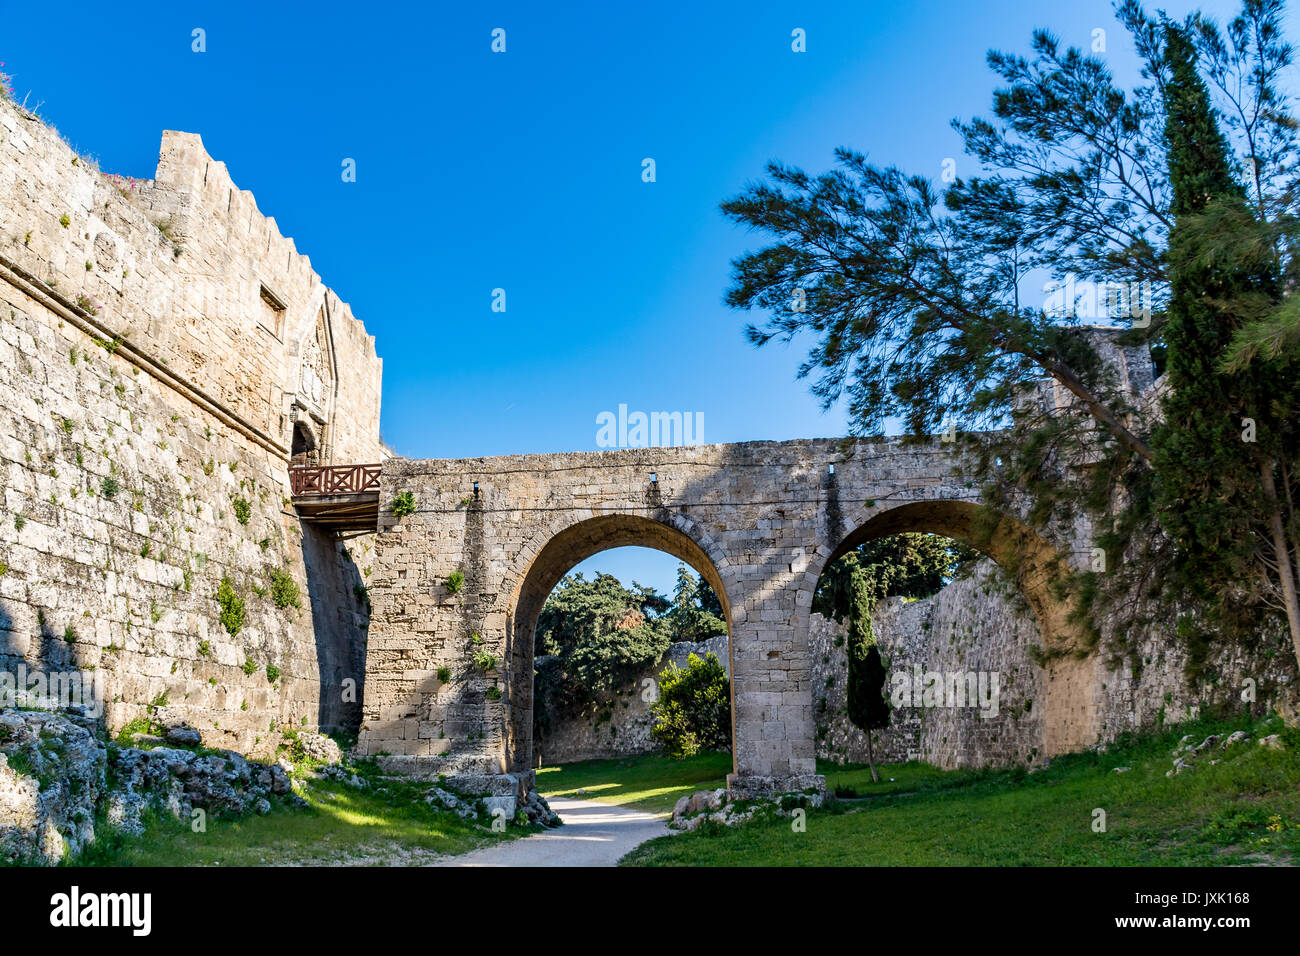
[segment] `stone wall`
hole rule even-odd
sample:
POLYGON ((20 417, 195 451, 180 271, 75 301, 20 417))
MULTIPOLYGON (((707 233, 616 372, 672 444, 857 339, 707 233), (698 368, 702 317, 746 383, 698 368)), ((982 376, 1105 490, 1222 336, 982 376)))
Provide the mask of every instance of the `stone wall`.
POLYGON ((371 538, 341 543, 301 524, 290 506, 287 467, 296 422, 310 434, 321 462, 379 462, 380 363, 370 336, 275 226, 191 133, 164 133, 156 179, 133 181, 105 176, 72 151, 53 130, 9 102, 0 102, 0 362, 7 371, 0 381, 0 666, 98 670, 106 676, 110 730, 140 718, 193 725, 211 745, 256 753, 266 748, 273 726, 337 726, 358 720, 360 700, 345 700, 343 681, 363 682, 366 617, 359 591, 373 554, 371 538), (224 577, 246 603, 246 621, 236 634, 221 625, 216 592, 224 577), (271 571, 287 572, 300 589, 299 607, 278 608, 269 593, 271 571))
MULTIPOLYGON (((880 603, 873 614, 873 627, 891 684, 895 674, 987 672, 999 674, 999 702, 995 715, 986 718, 979 707, 907 706, 893 710, 890 726, 874 734, 875 758, 892 762, 919 759, 941 767, 1035 765, 1048 754, 1043 698, 1050 671, 1039 665, 1036 654, 1043 646, 1035 618, 1021 602, 1010 596, 992 564, 984 560, 970 576, 953 581, 932 598, 912 601, 892 597, 880 603)), ((1211 706, 1244 707, 1240 694, 1248 677, 1255 682, 1257 696, 1250 709, 1258 716, 1277 706, 1288 709, 1296 688, 1296 670, 1282 636, 1272 654, 1266 645, 1212 659, 1204 679, 1190 685, 1184 676, 1185 656, 1165 629, 1154 627, 1137 637, 1137 658, 1114 661, 1104 651, 1085 661, 1085 676, 1097 721, 1091 743, 1109 741, 1124 733, 1178 723, 1211 706)), ((846 627, 814 614, 811 625, 818 758, 859 764, 867 760, 866 735, 849 721, 845 711, 847 662, 846 627)))
MULTIPOLYGON (((1041 757, 1044 744, 1042 721, 1043 673, 1030 654, 1042 644, 1032 614, 1017 611, 997 588, 990 563, 982 561, 976 574, 955 580, 930 599, 912 600, 895 597, 880 602, 873 615, 873 628, 890 681, 897 672, 913 678, 918 666, 922 672, 998 674, 997 711, 980 708, 967 699, 964 706, 908 706, 893 710, 889 727, 873 735, 875 759, 898 763, 915 758, 944 767, 1029 763, 1041 757)), ((809 632, 814 656, 815 711, 818 715, 818 757, 839 762, 867 762, 865 734, 849 721, 846 711, 847 673, 846 626, 814 614, 809 632)))
POLYGON ((534 758, 538 765, 549 765, 654 752, 661 749, 649 736, 654 723, 650 708, 655 697, 645 695, 644 678, 656 678, 670 666, 685 667, 691 653, 701 658, 710 653, 716 655, 725 668, 729 660, 728 639, 725 634, 700 642, 678 642, 671 644, 663 660, 629 685, 618 690, 610 706, 594 709, 582 715, 552 721, 547 732, 534 742, 534 758))

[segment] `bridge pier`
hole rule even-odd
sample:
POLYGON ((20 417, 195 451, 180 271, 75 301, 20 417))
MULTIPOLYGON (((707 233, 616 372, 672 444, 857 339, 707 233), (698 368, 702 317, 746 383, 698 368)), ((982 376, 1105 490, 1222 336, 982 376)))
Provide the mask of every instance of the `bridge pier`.
POLYGON ((825 779, 816 773, 815 732, 808 622, 813 590, 806 585, 801 588, 800 574, 796 570, 799 551, 773 550, 765 565, 740 570, 735 588, 743 602, 733 609, 731 624, 734 772, 727 777, 728 791, 736 798, 755 798, 796 791, 825 790, 825 779))

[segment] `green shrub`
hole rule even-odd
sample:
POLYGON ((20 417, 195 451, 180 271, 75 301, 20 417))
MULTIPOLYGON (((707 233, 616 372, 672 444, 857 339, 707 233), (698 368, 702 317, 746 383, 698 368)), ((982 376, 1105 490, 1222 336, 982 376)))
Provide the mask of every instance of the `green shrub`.
POLYGON ((726 672, 716 656, 711 653, 702 659, 691 653, 684 669, 673 664, 659 676, 659 698, 650 708, 655 720, 650 736, 660 744, 668 755, 676 758, 687 757, 706 750, 730 751, 730 683, 726 672))
POLYGON ((445 666, 437 668, 437 676, 440 683, 445 684, 449 683, 451 681, 452 673, 450 668, 445 666))
POLYGON ((275 665, 269 663, 266 667, 266 672, 269 683, 275 684, 281 677, 281 670, 275 665))
POLYGON ((461 571, 457 570, 451 573, 444 582, 447 591, 451 594, 456 594, 463 588, 465 581, 465 576, 461 571))
POLYGON ((474 666, 483 672, 487 672, 495 670, 497 666, 497 660, 495 656, 485 651, 479 651, 474 655, 473 660, 474 666))
POLYGON ((271 592, 272 599, 277 607, 283 609, 291 606, 296 608, 300 607, 300 593, 298 584, 288 572, 274 567, 270 570, 271 592))
POLYGON ((232 507, 237 520, 242 525, 247 525, 251 516, 251 505, 247 500, 241 497, 234 497, 232 500, 232 507))
POLYGON ((250 658, 242 665, 242 669, 245 674, 246 675, 250 676, 259 669, 257 664, 250 658))
POLYGON ((111 501, 118 495, 123 488, 120 483, 113 475, 104 477, 101 483, 100 492, 103 497, 111 501))
POLYGON ((357 582, 353 587, 354 593, 358 603, 367 616, 371 615, 372 608, 369 590, 367 586, 357 582))
POLYGON ((216 599, 221 609, 220 618, 221 623, 231 636, 235 636, 242 628, 246 619, 246 612, 244 600, 235 591, 229 577, 222 577, 216 597, 216 599))
POLYGON ((399 493, 395 496, 390 506, 390 510, 395 517, 399 519, 416 512, 416 500, 414 494, 408 490, 399 493))

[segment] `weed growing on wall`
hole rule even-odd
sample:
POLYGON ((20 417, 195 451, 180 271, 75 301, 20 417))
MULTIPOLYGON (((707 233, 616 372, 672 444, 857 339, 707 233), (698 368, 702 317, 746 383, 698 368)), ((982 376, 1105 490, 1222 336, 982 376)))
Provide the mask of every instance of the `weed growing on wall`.
POLYGON ((235 636, 242 628, 246 619, 245 601, 235 591, 232 583, 228 577, 222 577, 216 596, 220 609, 220 622, 231 636, 235 636))
POLYGON ((290 574, 283 569, 273 568, 269 573, 271 584, 271 596, 277 608, 283 609, 291 606, 297 608, 301 607, 299 586, 290 574))
POLYGON ((416 512, 416 500, 414 495, 411 491, 407 490, 399 493, 395 496, 390 506, 390 509, 395 518, 399 519, 416 512))

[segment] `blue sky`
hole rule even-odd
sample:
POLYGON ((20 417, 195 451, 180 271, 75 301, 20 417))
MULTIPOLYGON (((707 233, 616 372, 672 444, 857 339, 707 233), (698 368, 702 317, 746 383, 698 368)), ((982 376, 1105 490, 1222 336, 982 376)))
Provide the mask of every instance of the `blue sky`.
MULTIPOLYGON (((113 173, 150 177, 162 128, 195 131, 367 325, 384 360, 383 435, 404 456, 431 457, 595 449, 597 414, 618 408, 703 412, 706 442, 840 435, 846 430, 842 408, 823 413, 794 374, 807 346, 751 348, 742 336, 747 317, 722 305, 732 257, 761 242, 723 219, 717 207, 777 158, 820 172, 841 143, 936 179, 950 156, 962 176, 973 172, 948 121, 987 113, 995 80, 983 61, 989 47, 1025 52, 1033 28, 1048 26, 1066 43, 1088 47, 1097 28, 1106 30, 1107 55, 1120 75, 1132 75, 1132 51, 1107 2, 850 2, 639 4, 355 4, 324 1, 310 4, 136 2, 126 6, 63 4, 55 21, 41 4, 6 4, 0 54, 17 87, 74 146, 113 173), (345 184, 339 172, 344 158, 356 160, 357 182, 345 184), (491 53, 491 30, 506 29, 506 53, 491 53), (806 30, 807 53, 790 51, 794 28, 806 30), (191 52, 194 28, 206 30, 206 53, 191 52), (641 181, 645 157, 655 159, 657 182, 641 181), (495 288, 506 290, 506 312, 490 309, 495 288)), ((675 562, 612 552, 587 562, 668 590, 675 562)), ((1179 17, 1193 5, 1170 2, 1164 8, 1179 17)), ((1222 16, 1236 4, 1201 4, 1222 16)))

